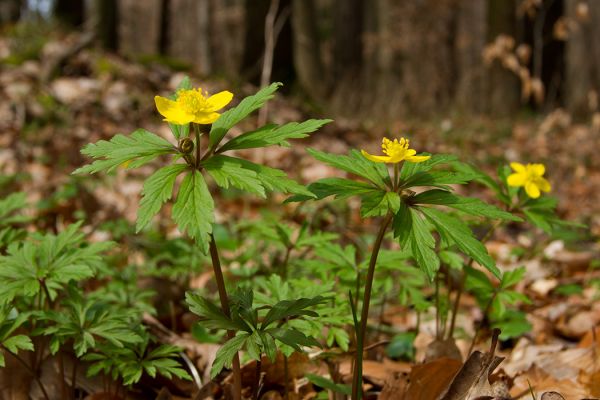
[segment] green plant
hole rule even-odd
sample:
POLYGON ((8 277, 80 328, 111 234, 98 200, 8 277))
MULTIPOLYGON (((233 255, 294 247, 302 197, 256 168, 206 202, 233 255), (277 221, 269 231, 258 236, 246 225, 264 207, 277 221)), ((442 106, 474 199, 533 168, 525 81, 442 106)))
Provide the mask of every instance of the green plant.
MULTIPOLYGON (((513 215, 475 198, 466 198, 452 193, 451 185, 464 184, 476 178, 476 173, 442 170, 435 168, 456 161, 455 157, 447 155, 415 156, 416 151, 408 149, 408 142, 403 139, 395 142, 384 139, 382 148, 388 156, 380 157, 352 151, 348 156, 334 155, 312 150, 308 150, 316 159, 366 180, 362 182, 341 178, 326 178, 307 186, 319 200, 332 195, 338 198, 357 196, 361 199, 361 214, 363 218, 384 216, 373 247, 366 278, 361 316, 354 314, 357 347, 353 382, 352 399, 361 399, 362 360, 369 308, 377 258, 387 230, 390 225, 402 248, 409 253, 416 263, 432 280, 441 264, 435 250, 436 240, 430 231, 435 230, 444 244, 456 246, 462 253, 476 261, 499 277, 500 273, 485 248, 474 236, 470 228, 459 219, 435 207, 444 206, 476 216, 514 220, 513 215), (434 187, 417 194, 412 190, 417 187, 434 187), (384 166, 383 162, 393 163, 393 174, 384 166), (406 160, 401 169, 399 163, 406 160)), ((291 200, 309 200, 305 197, 295 196, 291 200)))
MULTIPOLYGON (((172 210, 172 218, 182 232, 186 232, 196 243, 203 253, 210 254, 222 309, 226 317, 231 316, 230 305, 222 270, 220 256, 213 233, 215 203, 205 179, 205 174, 210 175, 217 185, 225 189, 232 187, 263 197, 270 191, 301 194, 312 198, 312 193, 286 176, 285 172, 223 154, 229 151, 289 144, 286 140, 306 137, 331 120, 309 120, 301 123, 293 122, 282 125, 269 124, 221 143, 230 129, 265 104, 282 84, 275 83, 244 99, 236 106, 221 114, 215 112, 231 101, 232 93, 222 92, 208 98, 199 90, 192 89, 189 79, 185 78, 175 93, 168 98, 156 96, 155 100, 158 110, 168 122, 177 145, 146 130, 138 129, 129 136, 117 135, 109 141, 101 141, 85 146, 82 153, 96 159, 93 163, 78 169, 74 173, 96 173, 102 171, 110 172, 121 166, 136 168, 149 163, 161 156, 171 156, 171 163, 158 169, 145 181, 139 209, 136 229, 139 233, 148 224, 164 203, 172 198, 178 176, 183 176, 172 210), (204 128, 205 124, 212 124, 209 131, 204 128)), ((241 399, 241 379, 237 350, 233 358, 235 398, 241 399)), ((231 340, 234 336, 234 332, 230 330, 228 335, 231 340)))
MULTIPOLYGON (((188 292, 186 296, 186 301, 191 311, 202 318, 202 324, 208 328, 229 330, 238 332, 235 336, 230 338, 218 351, 211 370, 211 377, 215 377, 224 367, 231 367, 234 355, 244 348, 250 358, 256 360, 256 376, 260 377, 261 362, 263 353, 274 363, 281 343, 296 351, 301 351, 303 346, 320 346, 319 342, 294 327, 293 321, 320 316, 312 308, 328 300, 321 296, 291 300, 281 300, 272 305, 254 306, 254 294, 252 290, 240 288, 230 297, 230 315, 227 315, 207 298, 188 292)), ((254 399, 258 399, 258 379, 255 383, 254 399)))

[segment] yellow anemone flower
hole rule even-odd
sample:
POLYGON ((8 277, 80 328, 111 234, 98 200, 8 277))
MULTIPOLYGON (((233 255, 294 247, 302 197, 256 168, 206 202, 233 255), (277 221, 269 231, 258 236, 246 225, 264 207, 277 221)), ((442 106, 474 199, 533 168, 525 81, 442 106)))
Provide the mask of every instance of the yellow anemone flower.
POLYGON ((542 164, 530 164, 524 165, 513 161, 510 165, 515 172, 507 177, 507 184, 514 187, 524 187, 528 196, 534 199, 540 197, 540 191, 549 192, 551 189, 551 185, 543 176, 545 172, 545 166, 542 164))
POLYGON ((177 92, 177 100, 172 100, 159 96, 155 96, 155 104, 160 114, 164 117, 164 121, 179 125, 184 125, 192 122, 198 124, 210 124, 219 118, 220 114, 215 112, 228 104, 233 99, 233 94, 228 91, 223 91, 208 97, 208 94, 204 93, 199 89, 182 89, 177 92))
POLYGON ((417 156, 415 149, 409 149, 409 140, 404 138, 391 140, 387 138, 383 138, 382 145, 382 149, 386 156, 378 156, 369 154, 365 151, 361 150, 362 155, 366 158, 374 162, 383 163, 398 163, 402 161, 407 161, 415 163, 419 163, 428 160, 431 156, 417 156))

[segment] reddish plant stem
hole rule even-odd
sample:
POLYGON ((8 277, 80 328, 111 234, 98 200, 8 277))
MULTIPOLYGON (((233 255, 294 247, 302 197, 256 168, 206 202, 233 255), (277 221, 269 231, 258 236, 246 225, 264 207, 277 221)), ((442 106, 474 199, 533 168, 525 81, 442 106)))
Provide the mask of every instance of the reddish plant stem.
POLYGON ((362 387, 362 371, 363 351, 364 341, 366 334, 370 301, 376 263, 379 251, 388 227, 393 218, 393 214, 388 213, 381 226, 373 246, 366 279, 363 300, 359 331, 357 333, 357 349, 355 357, 355 363, 353 376, 352 393, 351 400, 357 400, 361 397, 362 387))
MULTIPOLYGON (((217 285, 221 306, 224 313, 229 319, 231 315, 230 307, 222 270, 217 246, 213 234, 210 234, 210 252, 215 278, 217 285)), ((234 400, 241 400, 241 393, 242 387, 240 362, 238 353, 236 353, 233 358, 232 367, 233 372, 234 392, 233 394, 234 400)), ((233 338, 236 335, 234 331, 229 330, 227 333, 229 339, 233 338)))

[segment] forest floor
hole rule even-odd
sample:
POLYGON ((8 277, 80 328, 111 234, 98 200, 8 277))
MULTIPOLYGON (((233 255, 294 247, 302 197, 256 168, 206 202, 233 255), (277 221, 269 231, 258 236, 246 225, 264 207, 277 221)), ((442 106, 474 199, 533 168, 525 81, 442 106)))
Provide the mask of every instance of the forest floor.
MULTIPOLYGON (((275 148, 260 152, 246 152, 245 157, 288 171, 292 177, 306 183, 339 173, 314 161, 304 148, 309 147, 345 155, 350 149, 378 150, 382 136, 408 136, 416 149, 433 153, 451 153, 492 173, 505 160, 546 163, 548 177, 559 200, 559 213, 563 218, 583 223, 589 227, 569 237, 544 239, 532 244, 530 237, 510 229, 503 229, 486 245, 503 270, 525 265, 528 271, 516 288, 532 299, 532 304, 523 306, 533 330, 519 339, 502 343, 495 353, 505 358, 492 376, 498 390, 507 390, 513 398, 528 395, 531 385, 536 393, 555 390, 567 399, 600 398, 600 344, 597 340, 600 320, 600 266, 598 262, 600 225, 600 121, 573 122, 565 112, 556 110, 544 116, 530 115, 508 120, 452 115, 427 119, 405 120, 370 126, 342 117, 308 139, 289 148, 275 148), (534 248, 526 259, 515 257, 514 249, 523 246, 534 248)), ((131 173, 119 170, 109 183, 89 187, 69 174, 86 161, 78 151, 86 144, 121 133, 127 134, 140 127, 167 137, 168 130, 155 109, 153 98, 173 91, 184 75, 156 62, 142 64, 129 62, 110 54, 87 49, 64 58, 59 47, 46 46, 41 60, 29 60, 17 65, 2 64, 0 71, 0 174, 14 177, 12 187, 26 192, 30 202, 36 205, 36 228, 58 230, 67 223, 77 220, 83 210, 91 240, 103 240, 105 233, 94 229, 106 222, 121 219, 134 224, 144 171, 131 173), (46 70, 57 59, 57 70, 46 70)), ((435 335, 425 323, 415 341, 415 362, 392 360, 375 347, 365 365, 365 375, 372 388, 380 388, 382 399, 393 399, 404 390, 407 398, 433 398, 441 386, 448 385, 463 363, 446 360, 421 363, 435 335), (426 381, 425 389, 415 389, 408 381, 426 381)), ((472 321, 481 319, 481 312, 472 297, 465 295, 461 301, 461 316, 456 330, 467 333, 456 341, 462 357, 466 358, 474 328, 472 321)), ((277 96, 269 105, 269 119, 276 123, 300 120, 310 115, 299 100, 277 96)), ((249 202, 223 196, 224 210, 218 219, 257 217, 263 207, 276 207, 278 200, 249 202)), ((232 89, 224 80, 192 80, 210 93, 231 89, 237 101, 256 90, 250 84, 232 89)), ((402 313, 400 308, 391 306, 380 318, 384 323, 404 331, 415 329, 415 318, 402 313)), ((485 332, 475 347, 486 351, 490 346, 490 332, 485 332)), ((206 354, 190 354, 192 359, 204 356, 214 347, 187 348, 206 354)), ((308 360, 302 359, 293 365, 300 370, 310 369, 308 360)), ((277 366, 265 369, 271 380, 277 380, 277 366)), ((349 363, 341 363, 340 374, 349 376, 349 363)), ((235 135, 253 126, 238 126, 230 134, 235 135)), ((471 195, 486 198, 486 194, 471 188, 471 195)), ((285 213, 292 214, 291 206, 284 206, 285 213)), ((383 335, 375 340, 390 341, 383 335)), ((184 332, 171 332, 184 337, 184 332)), ((484 373, 489 364, 479 370, 484 373)))

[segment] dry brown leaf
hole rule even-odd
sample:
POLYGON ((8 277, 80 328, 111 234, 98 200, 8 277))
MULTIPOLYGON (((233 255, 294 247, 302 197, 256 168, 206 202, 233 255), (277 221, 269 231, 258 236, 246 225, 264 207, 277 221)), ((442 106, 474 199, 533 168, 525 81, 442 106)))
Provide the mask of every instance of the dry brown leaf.
POLYGON ((426 362, 434 360, 440 358, 450 358, 455 359, 462 362, 462 356, 460 351, 453 338, 449 338, 443 340, 437 339, 430 343, 427 347, 425 359, 426 362))
POLYGON ((566 399, 582 399, 587 397, 587 391, 584 386, 574 380, 566 379, 559 380, 545 372, 540 368, 535 365, 532 369, 516 378, 510 392, 511 396, 516 396, 529 391, 530 384, 536 396, 541 397, 543 392, 552 391, 560 392, 566 399))
POLYGON ((600 370, 590 373, 586 372, 582 372, 579 377, 579 383, 581 383, 588 392, 588 396, 596 398, 600 398, 600 370))
POLYGON ((462 363, 458 360, 447 358, 441 358, 425 364, 413 366, 409 376, 409 383, 404 396, 405 399, 437 399, 447 390, 457 372, 461 369, 462 363))

